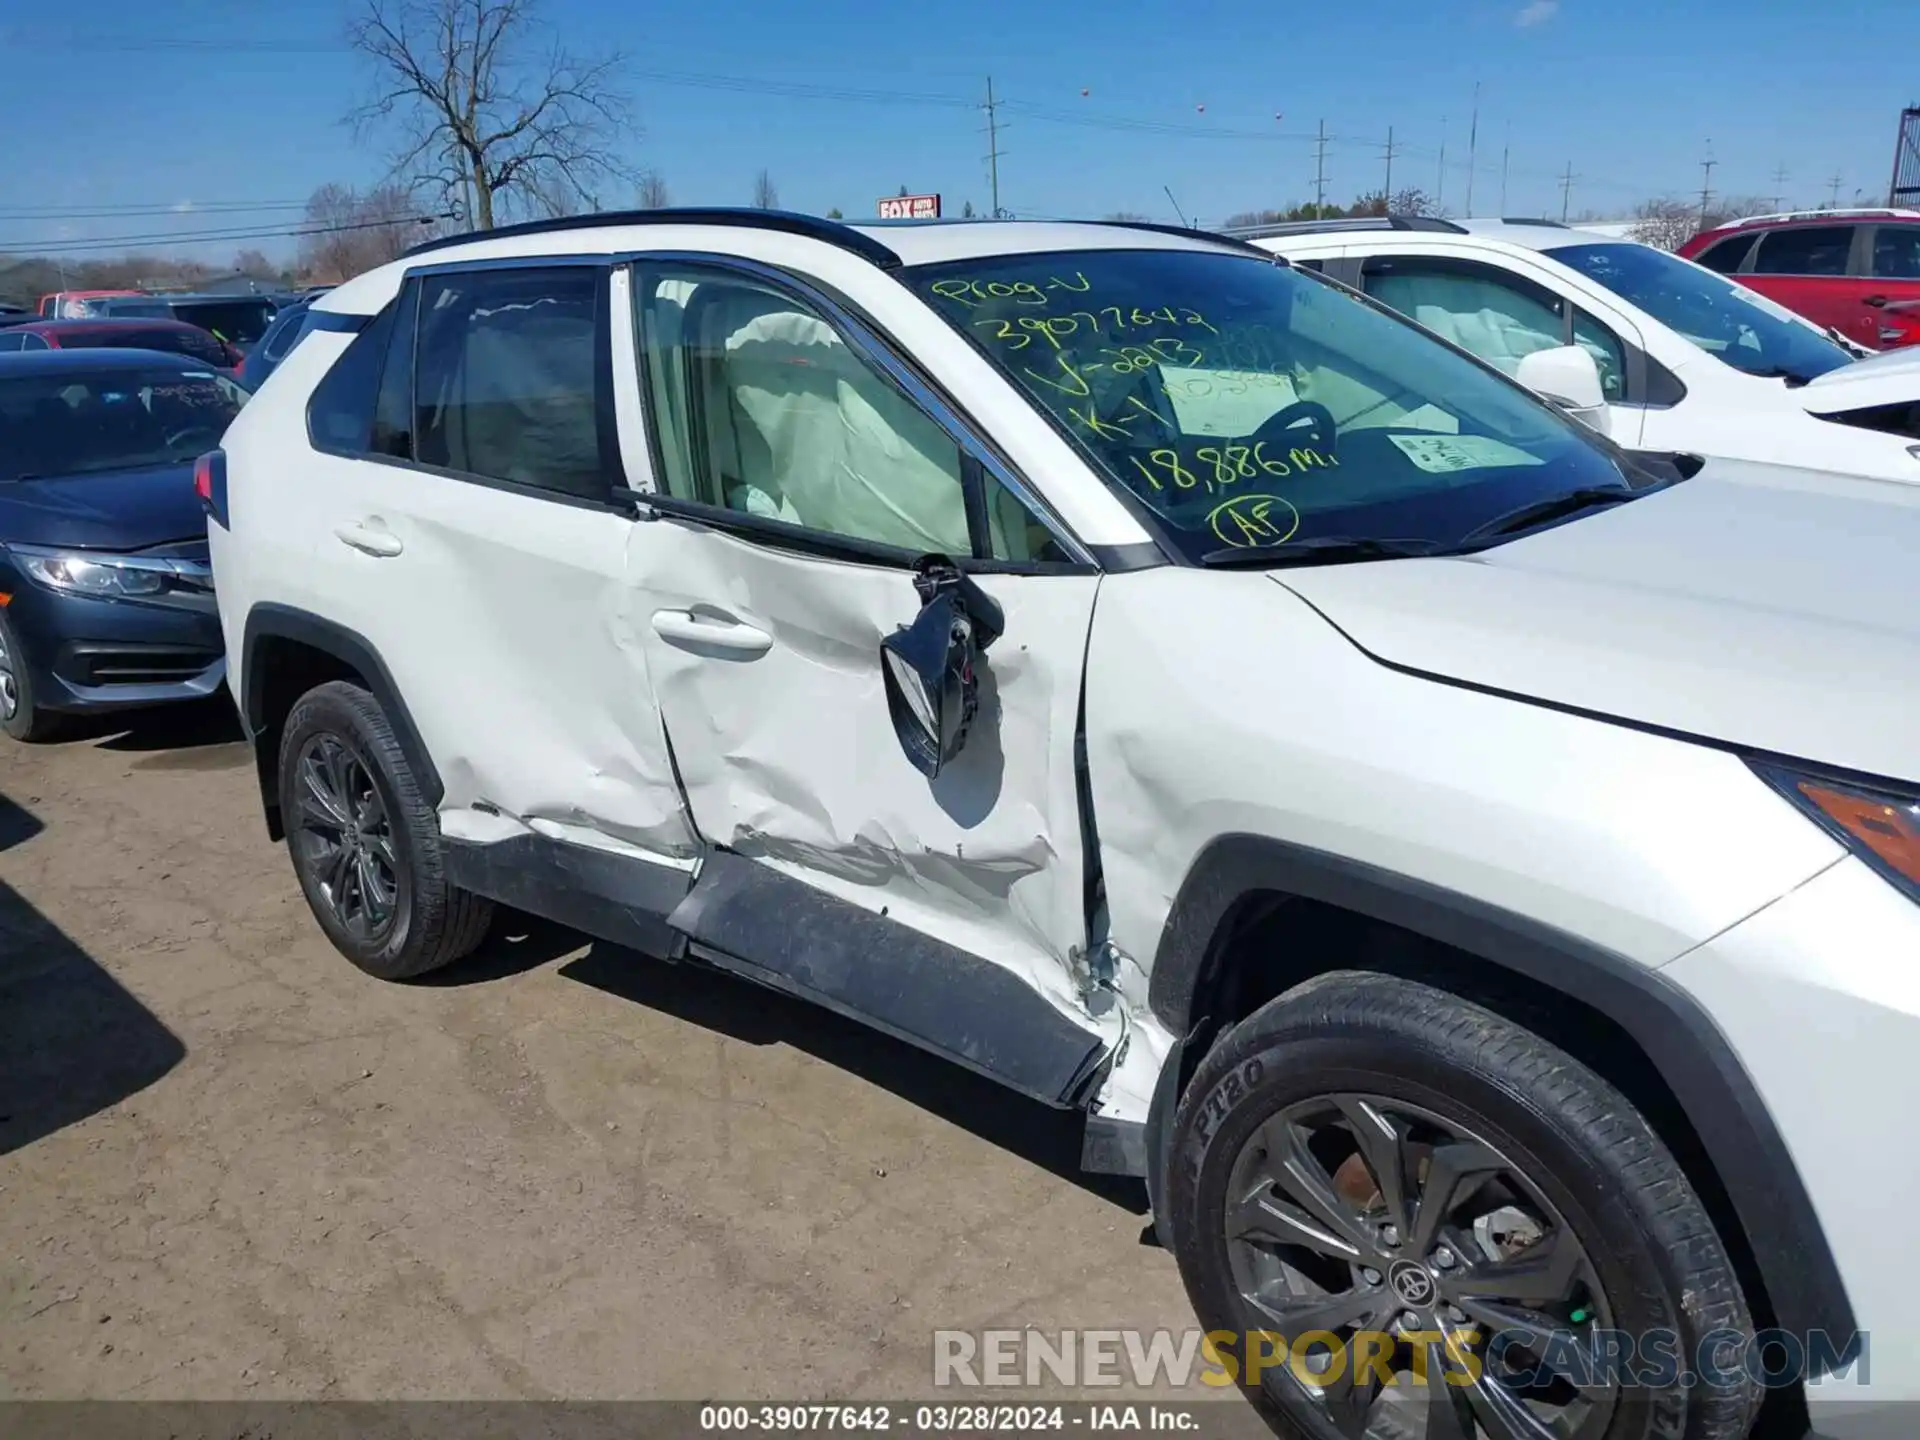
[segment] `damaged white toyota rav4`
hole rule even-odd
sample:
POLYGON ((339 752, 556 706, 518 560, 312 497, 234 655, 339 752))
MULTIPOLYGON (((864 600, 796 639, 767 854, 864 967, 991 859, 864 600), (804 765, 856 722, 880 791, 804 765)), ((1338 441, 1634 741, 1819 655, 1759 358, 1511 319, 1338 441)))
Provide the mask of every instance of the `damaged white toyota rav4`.
POLYGON ((1086 1112, 1088 1166, 1142 1175, 1195 1305, 1265 1415, 1304 1434, 1732 1440, 1762 1414, 1846 1436, 1920 1398, 1914 1099, 1920 1036, 1920 488, 1797 471, 1626 455, 1487 367, 1349 290, 1234 242, 1147 226, 1015 223, 853 227, 775 212, 661 211, 577 218, 429 244, 320 298, 312 330, 200 466, 235 696, 255 744, 267 815, 327 936, 368 974, 403 979, 454 961, 481 941, 496 902, 547 916, 654 957, 715 966, 855 1015, 1048 1104, 1086 1112), (1299 1363, 1254 1363, 1277 1334, 1299 1363))

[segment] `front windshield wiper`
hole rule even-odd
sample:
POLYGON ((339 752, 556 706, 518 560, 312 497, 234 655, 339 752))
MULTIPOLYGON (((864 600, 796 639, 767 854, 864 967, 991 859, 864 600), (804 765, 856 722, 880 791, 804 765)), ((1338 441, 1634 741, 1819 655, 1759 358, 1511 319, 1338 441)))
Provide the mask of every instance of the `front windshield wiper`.
POLYGON ((1656 487, 1640 490, 1615 486, 1585 486, 1523 505, 1497 516, 1468 532, 1459 543, 1464 547, 1480 540, 1506 535, 1589 509, 1610 506, 1635 499, 1656 487))
POLYGON ((1782 366, 1774 366, 1766 368, 1746 370, 1744 373, 1760 378, 1779 379, 1784 381, 1788 388, 1798 388, 1809 383, 1811 378, 1801 373, 1782 366))
POLYGON ((1229 568, 1237 566, 1294 566, 1343 563, 1388 558, 1406 558, 1432 555, 1440 549, 1439 542, 1419 539, 1399 539, 1351 536, 1324 536, 1262 545, 1223 548, 1203 554, 1199 563, 1210 568, 1229 568))

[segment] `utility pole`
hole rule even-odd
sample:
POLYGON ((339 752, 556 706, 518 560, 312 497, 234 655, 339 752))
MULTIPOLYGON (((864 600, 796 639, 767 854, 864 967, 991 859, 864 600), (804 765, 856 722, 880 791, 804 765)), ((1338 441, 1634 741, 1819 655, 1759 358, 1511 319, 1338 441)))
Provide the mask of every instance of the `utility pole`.
POLYGON ((1470 123, 1469 156, 1465 208, 1465 216, 1471 219, 1473 212, 1473 194, 1475 162, 1477 153, 1477 132, 1478 104, 1481 86, 1481 82, 1476 82, 1470 123))
POLYGON ((1441 122, 1441 138, 1439 151, 1438 176, 1436 185, 1435 206, 1436 214, 1444 214, 1444 188, 1446 169, 1446 117, 1443 116, 1441 122))
POLYGON ((989 151, 986 158, 989 168, 991 199, 991 219, 1007 218, 1001 209, 998 182, 998 161, 1002 156, 998 143, 997 103, 994 94, 991 76, 986 79, 986 98, 983 108, 986 115, 989 140, 989 151))
POLYGON ((1508 182, 1510 155, 1511 121, 1507 121, 1506 136, 1503 144, 1500 201, 1501 216, 1507 215, 1508 182))
POLYGON ((1772 177, 1775 188, 1775 193, 1769 197, 1770 209, 1775 212, 1779 212, 1784 202, 1784 186, 1788 177, 1788 171, 1782 162, 1774 170, 1772 177))
POLYGON ((1326 144, 1325 122, 1323 118, 1319 123, 1316 147, 1316 218, 1321 218, 1324 210, 1325 180, 1324 167, 1326 144))
POLYGON ((1702 161, 1703 175, 1703 182, 1700 194, 1700 202, 1698 223, 1701 230, 1706 227, 1708 211, 1711 197, 1710 179, 1712 170, 1717 162, 1709 156, 1702 161))
POLYGON ((1391 213, 1393 192, 1391 188, 1392 164, 1395 152, 1393 127, 1389 125, 1385 150, 1385 176, 1383 184, 1383 201, 1388 213, 1391 213))
POLYGON ((1840 189, 1843 182, 1842 175, 1837 171, 1830 181, 1830 198, 1829 209, 1834 209, 1838 207, 1838 198, 1840 189))
POLYGON ((1562 215, 1562 223, 1566 222, 1569 216, 1571 187, 1575 178, 1570 160, 1561 178, 1561 186, 1563 194, 1562 215))

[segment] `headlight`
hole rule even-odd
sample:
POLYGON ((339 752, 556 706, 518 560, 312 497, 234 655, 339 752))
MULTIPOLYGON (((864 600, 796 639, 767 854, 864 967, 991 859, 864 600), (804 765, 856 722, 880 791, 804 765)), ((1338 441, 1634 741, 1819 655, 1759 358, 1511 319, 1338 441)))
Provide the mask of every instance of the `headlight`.
POLYGON ((148 598, 167 592, 174 567, 130 557, 99 556, 15 546, 9 547, 16 563, 34 581, 60 592, 99 598, 148 598))
POLYGON ((1920 795, 1767 765, 1755 765, 1756 772, 1841 843, 1916 900, 1920 902, 1920 795))

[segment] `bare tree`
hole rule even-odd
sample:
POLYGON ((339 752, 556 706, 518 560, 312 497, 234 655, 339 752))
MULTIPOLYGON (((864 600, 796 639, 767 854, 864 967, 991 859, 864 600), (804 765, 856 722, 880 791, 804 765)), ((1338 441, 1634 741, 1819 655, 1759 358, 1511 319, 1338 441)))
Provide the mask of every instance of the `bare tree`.
POLYGON ((373 64, 377 88, 352 117, 364 132, 395 124, 401 129, 393 173, 407 181, 439 187, 439 209, 463 198, 474 226, 490 229, 504 209, 548 214, 561 196, 568 204, 587 199, 595 182, 636 178, 614 149, 629 116, 626 97, 617 85, 618 53, 583 58, 542 37, 537 0, 362 0, 363 10, 349 28, 349 43, 373 64))
POLYGON ((262 251, 256 248, 243 248, 236 253, 233 262, 233 268, 236 273, 257 280, 269 280, 276 277, 278 270, 262 251))
POLYGON ((648 169, 641 173, 637 189, 636 202, 640 209, 661 209, 671 206, 670 193, 662 175, 656 170, 648 169))
POLYGON ((1631 239, 1669 251, 1675 250, 1699 231, 1717 226, 1737 217, 1765 212, 1769 208, 1767 200, 1741 196, 1711 197, 1704 210, 1698 200, 1660 196, 1643 202, 1634 208, 1631 239))
POLYGON ((779 208, 778 193, 769 171, 763 168, 757 175, 754 188, 753 207, 764 210, 770 210, 779 208))
POLYGON ((975 209, 970 199, 963 203, 961 218, 966 219, 970 219, 975 218, 975 209))
POLYGON ((1124 223, 1134 223, 1150 221, 1151 217, 1143 212, 1123 211, 1112 212, 1106 215, 1105 219, 1111 222, 1124 223))
POLYGON ((407 190, 398 184, 386 184, 364 193, 331 182, 314 191, 308 202, 301 232, 300 268, 315 280, 337 282, 400 257, 406 250, 434 232, 423 222, 407 190))

